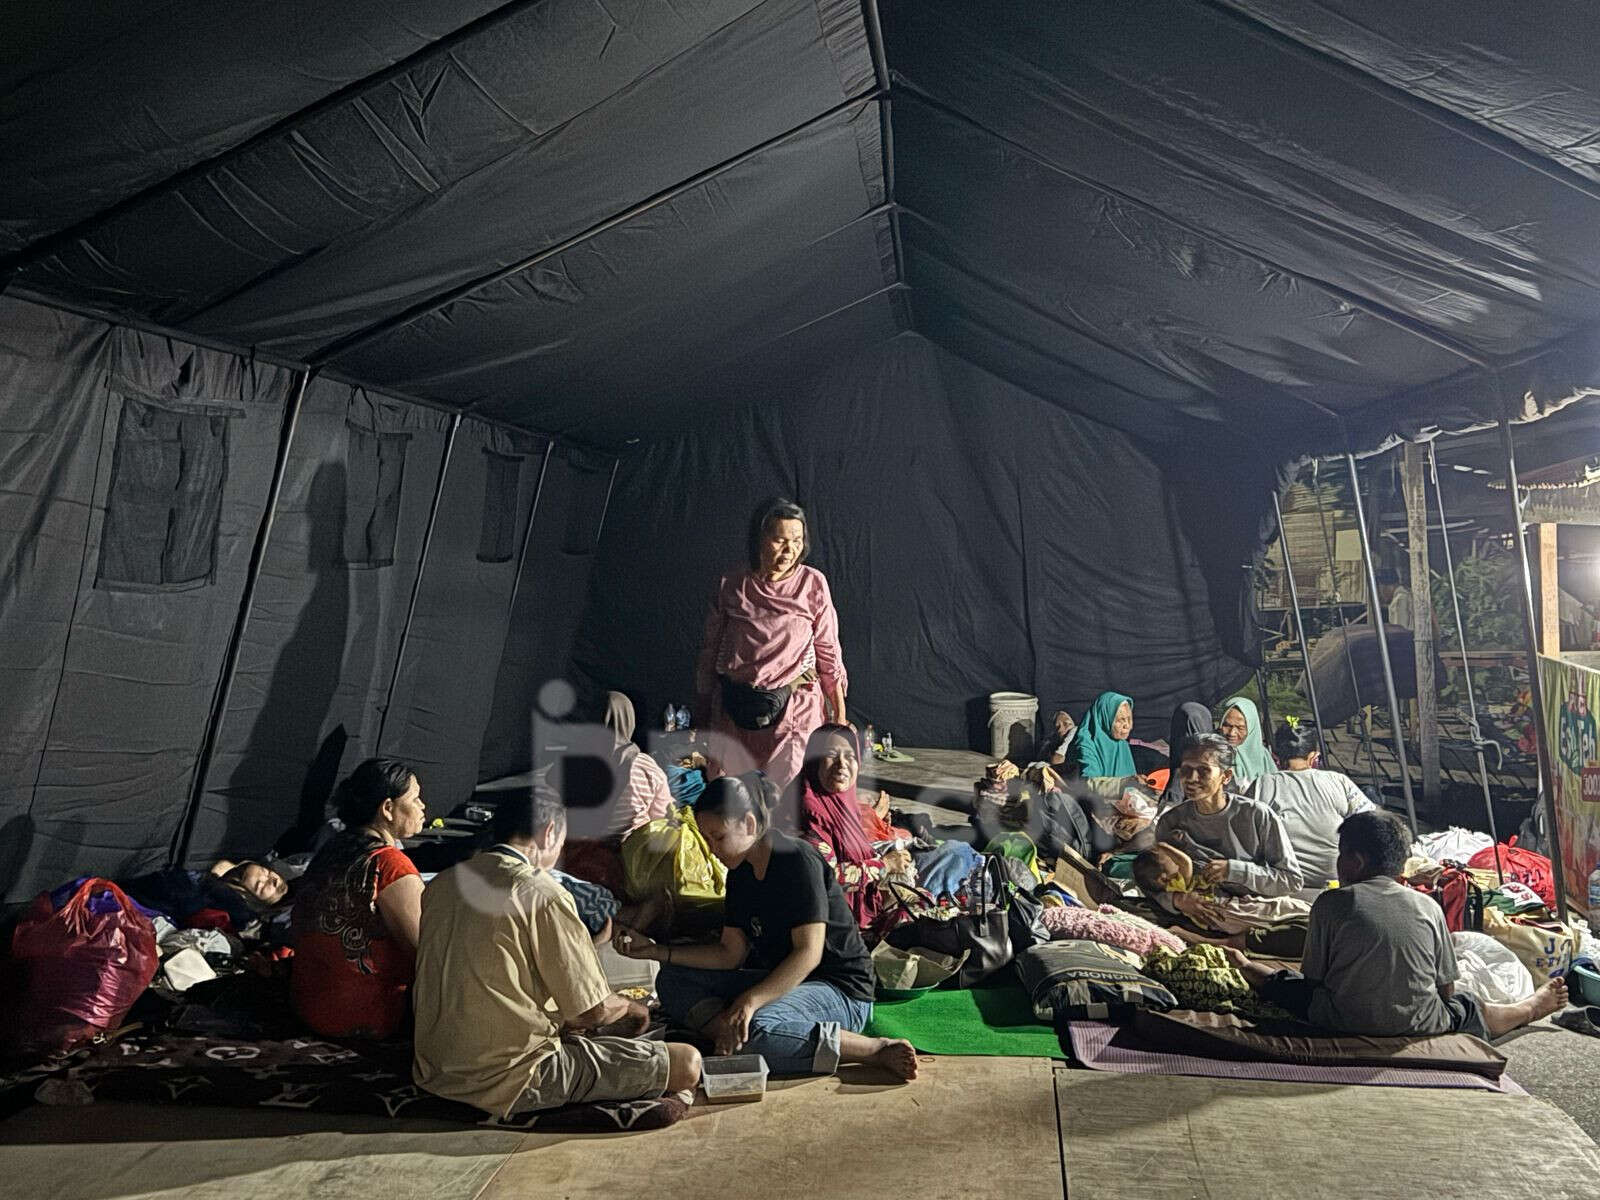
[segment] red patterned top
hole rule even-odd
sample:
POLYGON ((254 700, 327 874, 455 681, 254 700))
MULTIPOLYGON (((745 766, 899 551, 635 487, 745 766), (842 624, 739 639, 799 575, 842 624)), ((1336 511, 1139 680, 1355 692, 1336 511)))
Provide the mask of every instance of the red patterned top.
POLYGON ((378 894, 397 879, 419 873, 405 853, 360 831, 339 834, 319 852, 308 869, 294 907, 295 952, 291 975, 291 1000, 296 1013, 312 1030, 324 1036, 386 1038, 395 1034, 405 1019, 408 989, 414 976, 414 951, 387 932, 377 905, 378 894))

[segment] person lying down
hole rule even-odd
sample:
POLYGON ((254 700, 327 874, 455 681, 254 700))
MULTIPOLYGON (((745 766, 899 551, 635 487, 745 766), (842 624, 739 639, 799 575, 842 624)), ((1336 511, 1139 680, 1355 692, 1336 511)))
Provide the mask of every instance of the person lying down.
POLYGON ((1132 865, 1133 879, 1142 892, 1151 897, 1170 896, 1175 907, 1196 929, 1174 928, 1174 932, 1187 941, 1231 946, 1264 957, 1299 959, 1304 949, 1311 905, 1296 897, 1264 897, 1229 895, 1205 879, 1188 853, 1165 841, 1137 855, 1132 865))

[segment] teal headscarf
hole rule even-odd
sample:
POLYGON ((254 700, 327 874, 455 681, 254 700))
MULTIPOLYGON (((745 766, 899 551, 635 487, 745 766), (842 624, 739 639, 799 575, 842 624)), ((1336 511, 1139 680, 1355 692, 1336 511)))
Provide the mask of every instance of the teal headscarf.
POLYGON ((1111 776, 1124 777, 1137 774, 1128 741, 1113 738, 1110 732, 1118 710, 1125 702, 1132 710, 1132 699, 1125 695, 1108 691, 1096 698, 1079 724, 1078 732, 1071 745, 1067 765, 1071 771, 1086 778, 1111 776))
POLYGON ((1246 721, 1247 731, 1244 741, 1234 748, 1236 757, 1233 783, 1237 789, 1263 775, 1279 772, 1278 768, 1266 747, 1262 735, 1258 708, 1252 700, 1242 696, 1235 696, 1224 701, 1220 710, 1225 715, 1229 708, 1237 709, 1246 721))

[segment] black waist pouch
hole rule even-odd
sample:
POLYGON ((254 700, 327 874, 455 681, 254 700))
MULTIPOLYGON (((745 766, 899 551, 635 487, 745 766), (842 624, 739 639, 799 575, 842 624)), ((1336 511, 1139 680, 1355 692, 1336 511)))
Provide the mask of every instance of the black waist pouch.
POLYGON ((793 691, 792 685, 785 685, 775 690, 760 689, 720 676, 723 709, 736 726, 742 729, 756 731, 771 728, 781 720, 793 691))

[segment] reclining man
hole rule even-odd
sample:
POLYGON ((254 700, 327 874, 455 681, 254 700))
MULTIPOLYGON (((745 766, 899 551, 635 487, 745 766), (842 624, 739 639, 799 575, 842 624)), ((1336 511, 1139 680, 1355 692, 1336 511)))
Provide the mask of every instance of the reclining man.
POLYGON ((701 1057, 693 1046, 642 1039, 649 1022, 647 1009, 612 992, 570 893, 551 875, 566 838, 565 808, 554 791, 542 786, 506 796, 495 813, 494 833, 500 843, 439 875, 424 891, 413 997, 415 1016, 414 1080, 419 1086, 444 1097, 467 1102, 497 1117, 590 1101, 643 1099, 693 1089, 700 1079, 701 1057))

